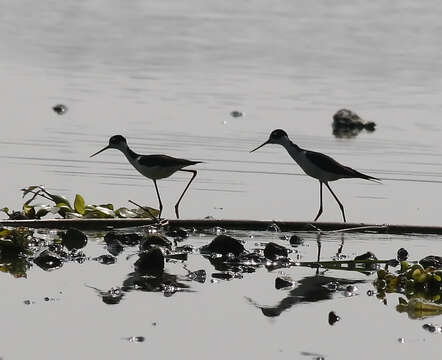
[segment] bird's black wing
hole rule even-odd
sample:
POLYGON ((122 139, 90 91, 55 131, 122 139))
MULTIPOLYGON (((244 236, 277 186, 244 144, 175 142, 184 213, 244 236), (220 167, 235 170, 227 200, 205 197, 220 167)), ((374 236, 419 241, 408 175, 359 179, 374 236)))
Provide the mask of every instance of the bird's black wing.
POLYGON ((343 165, 339 163, 331 157, 321 153, 312 151, 306 151, 306 157, 320 168, 323 170, 333 174, 341 175, 342 177, 355 178, 361 178, 370 180, 371 179, 376 180, 380 180, 373 177, 359 172, 349 167, 343 165))
POLYGON ((141 165, 152 167, 156 166, 171 167, 184 167, 196 164, 201 162, 188 160, 186 159, 176 158, 166 155, 141 155, 138 160, 141 165))

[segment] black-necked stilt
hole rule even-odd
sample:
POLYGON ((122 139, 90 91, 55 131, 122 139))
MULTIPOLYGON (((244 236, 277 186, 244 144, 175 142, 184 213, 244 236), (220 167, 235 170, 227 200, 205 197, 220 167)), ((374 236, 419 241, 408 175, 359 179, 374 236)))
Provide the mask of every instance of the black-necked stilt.
POLYGON ((319 180, 320 186, 320 208, 314 220, 315 222, 322 213, 323 209, 322 192, 322 185, 325 184, 339 205, 341 210, 344 222, 346 222, 344 208, 342 204, 329 186, 328 182, 337 180, 343 178, 359 178, 376 181, 380 179, 361 173, 349 167, 343 165, 339 163, 332 158, 322 153, 306 150, 301 148, 292 142, 285 131, 281 129, 273 130, 268 140, 250 152, 253 152, 267 144, 278 144, 283 146, 295 161, 304 171, 308 175, 319 180))
POLYGON ((182 169, 188 166, 197 164, 202 162, 178 158, 176 158, 166 155, 139 155, 130 149, 125 138, 120 135, 114 135, 109 140, 109 144, 99 151, 91 155, 90 158, 100 153, 105 150, 112 148, 120 150, 126 157, 133 167, 146 177, 153 180, 158 198, 159 204, 159 216, 160 218, 163 207, 157 185, 157 180, 169 177, 177 171, 189 172, 193 174, 191 178, 177 202, 175 206, 175 212, 178 219, 179 215, 178 207, 182 198, 197 174, 197 170, 182 169))

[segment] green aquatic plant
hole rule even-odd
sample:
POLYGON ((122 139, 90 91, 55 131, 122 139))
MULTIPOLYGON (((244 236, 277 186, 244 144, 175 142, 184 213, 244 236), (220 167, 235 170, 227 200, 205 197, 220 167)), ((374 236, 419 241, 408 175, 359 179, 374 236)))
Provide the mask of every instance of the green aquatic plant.
POLYGON ((420 264, 411 264, 403 260, 400 265, 400 270, 395 274, 383 269, 378 270, 377 275, 377 279, 373 282, 378 291, 378 297, 385 297, 385 293, 402 293, 409 299, 415 299, 426 300, 435 303, 442 303, 442 269, 438 269, 432 266, 424 267, 420 264))
POLYGON ((84 199, 80 194, 76 194, 73 204, 65 197, 61 195, 48 192, 42 185, 34 185, 21 189, 24 198, 30 196, 24 203, 21 211, 16 211, 12 212, 6 207, 0 210, 8 215, 9 219, 13 220, 34 219, 40 219, 49 214, 57 214, 66 219, 73 218, 84 218, 88 219, 93 218, 153 218, 159 215, 159 210, 145 206, 134 209, 130 209, 123 207, 116 209, 112 203, 96 205, 87 204, 84 199), (32 204, 36 198, 43 198, 52 202, 48 204, 32 204))
POLYGON ((11 274, 15 277, 26 277, 26 271, 32 266, 27 259, 27 256, 31 254, 30 245, 33 238, 32 236, 33 232, 27 228, 19 227, 14 229, 0 228, 0 271, 11 274))

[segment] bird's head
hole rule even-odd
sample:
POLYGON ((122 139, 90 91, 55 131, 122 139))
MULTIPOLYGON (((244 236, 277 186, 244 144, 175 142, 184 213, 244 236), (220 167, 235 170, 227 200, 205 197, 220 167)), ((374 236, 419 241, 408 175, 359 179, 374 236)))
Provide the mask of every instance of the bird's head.
POLYGON ((272 132, 269 137, 268 140, 261 145, 251 151, 252 152, 256 151, 257 150, 265 145, 270 144, 278 144, 282 145, 288 141, 288 136, 286 132, 281 129, 277 129, 273 131, 272 132))
POLYGON ((124 150, 127 146, 127 143, 125 138, 121 135, 113 135, 109 140, 109 142, 107 146, 95 153, 90 156, 91 157, 92 157, 108 149, 113 148, 120 150, 124 152, 124 150))

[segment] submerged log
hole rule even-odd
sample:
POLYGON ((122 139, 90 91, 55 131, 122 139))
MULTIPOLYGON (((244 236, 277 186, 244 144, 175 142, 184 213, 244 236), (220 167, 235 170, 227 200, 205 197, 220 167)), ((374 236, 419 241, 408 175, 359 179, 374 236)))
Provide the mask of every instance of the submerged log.
MULTIPOLYGON (((235 230, 243 230, 266 231, 270 225, 277 224, 282 232, 293 231, 316 231, 319 229, 322 231, 350 231, 359 232, 366 231, 380 233, 384 233, 401 234, 405 233, 426 234, 442 234, 442 226, 436 226, 413 225, 371 224, 357 223, 323 222, 287 221, 246 220, 214 219, 181 219, 168 221, 169 226, 188 228, 205 229, 216 227, 220 227, 235 230)), ((142 226, 155 225, 155 221, 148 219, 125 219, 119 218, 117 219, 51 219, 29 220, 0 220, 0 226, 18 227, 64 229, 73 228, 84 230, 111 230, 115 228, 122 228, 142 226)))

